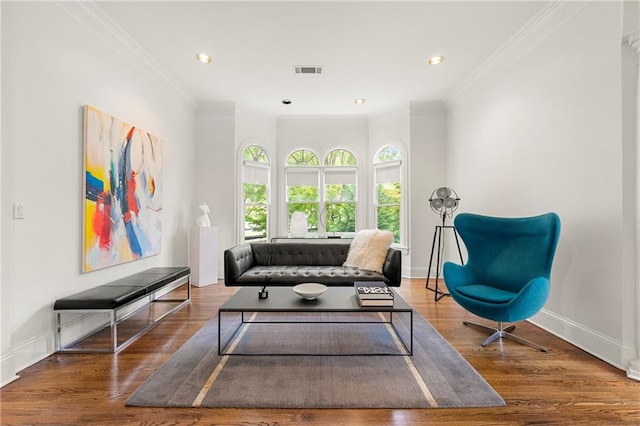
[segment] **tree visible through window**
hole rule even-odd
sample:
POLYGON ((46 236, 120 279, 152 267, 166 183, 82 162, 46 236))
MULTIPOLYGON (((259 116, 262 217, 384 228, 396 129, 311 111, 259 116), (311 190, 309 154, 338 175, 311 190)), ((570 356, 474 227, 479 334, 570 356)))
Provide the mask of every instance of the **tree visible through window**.
POLYGON ((325 209, 323 218, 326 232, 332 235, 339 235, 345 233, 355 233, 356 225, 357 177, 356 172, 357 160, 351 152, 343 149, 337 149, 328 153, 324 162, 324 199, 325 209))
POLYGON ((391 231, 394 235, 394 243, 401 243, 401 231, 402 181, 401 176, 402 154, 398 148, 393 146, 387 146, 380 150, 377 154, 374 160, 375 198, 375 208, 376 224, 377 228, 391 231))
POLYGON ((267 240, 267 230, 269 206, 269 184, 270 166, 268 157, 265 151, 259 146, 252 145, 245 148, 243 152, 243 194, 244 216, 244 241, 251 240, 267 240))
POLYGON ((304 214, 306 218, 309 233, 318 233, 319 191, 319 161, 317 155, 310 150, 301 149, 291 153, 286 161, 286 181, 288 219, 287 220, 288 228, 290 229, 291 216, 295 212, 300 212, 304 214))
POLYGON ((355 232, 356 223, 357 181, 357 161, 354 155, 347 150, 341 149, 334 150, 329 153, 321 166, 316 154, 309 150, 301 149, 291 153, 286 162, 286 175, 288 222, 290 228, 291 215, 295 212, 302 212, 307 217, 308 232, 312 234, 327 234, 336 235, 355 232))
POLYGON ((317 155, 311 151, 303 149, 292 152, 287 159, 286 166, 319 166, 319 161, 317 155))

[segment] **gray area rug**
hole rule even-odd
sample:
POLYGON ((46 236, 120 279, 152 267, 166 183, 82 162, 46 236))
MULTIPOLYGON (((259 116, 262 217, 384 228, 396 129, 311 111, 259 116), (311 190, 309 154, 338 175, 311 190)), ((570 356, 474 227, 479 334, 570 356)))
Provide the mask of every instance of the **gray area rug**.
MULTIPOLYGON (((505 402, 493 389, 426 320, 414 312, 413 356, 402 356, 405 350, 390 325, 377 322, 384 318, 372 313, 359 316, 357 324, 322 323, 255 323, 242 325, 239 319, 223 317, 222 338, 230 343, 229 350, 233 355, 218 356, 218 331, 217 318, 212 319, 188 341, 127 400, 128 406, 177 407, 291 408, 415 408, 504 406, 505 402), (374 356, 348 355, 358 353, 380 353, 374 356), (257 355, 266 352, 274 355, 257 355)), ((354 315, 324 314, 298 318, 291 314, 260 314, 254 320, 354 321, 354 315)), ((393 320, 400 336, 407 342, 410 328, 407 314, 394 314, 393 320)))

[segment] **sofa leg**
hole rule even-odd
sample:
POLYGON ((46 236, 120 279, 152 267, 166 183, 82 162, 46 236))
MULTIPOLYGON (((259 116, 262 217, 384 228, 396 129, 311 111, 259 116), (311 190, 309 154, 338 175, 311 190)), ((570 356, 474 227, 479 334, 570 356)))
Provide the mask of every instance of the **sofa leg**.
POLYGON ((260 299, 267 299, 268 297, 268 291, 266 290, 266 286, 262 286, 261 290, 258 293, 259 300, 260 299))

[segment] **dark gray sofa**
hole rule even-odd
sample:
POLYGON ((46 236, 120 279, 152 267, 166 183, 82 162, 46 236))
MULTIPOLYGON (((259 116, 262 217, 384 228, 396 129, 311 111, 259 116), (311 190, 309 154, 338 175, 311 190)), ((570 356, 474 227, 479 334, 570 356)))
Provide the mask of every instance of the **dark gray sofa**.
POLYGON ((398 249, 389 248, 383 268, 383 273, 342 266, 348 255, 350 243, 313 243, 293 242, 273 243, 261 242, 259 243, 245 243, 224 251, 224 281, 226 286, 290 286, 307 282, 321 283, 330 286, 353 286, 354 281, 382 281, 391 286, 401 286, 401 253, 398 249))

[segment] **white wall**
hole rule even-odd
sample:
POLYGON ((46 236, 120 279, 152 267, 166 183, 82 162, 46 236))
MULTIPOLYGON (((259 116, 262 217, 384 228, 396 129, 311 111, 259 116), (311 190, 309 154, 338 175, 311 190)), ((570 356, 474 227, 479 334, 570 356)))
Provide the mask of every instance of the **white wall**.
MULTIPOLYGON (((17 378, 15 366, 15 360, 11 352, 11 339, 10 333, 4 333, 5 327, 10 330, 11 320, 11 310, 9 286, 3 284, 4 277, 3 266, 4 262, 3 249, 5 245, 5 235, 8 235, 5 229, 4 222, 4 203, 0 203, 3 206, 0 209, 0 311, 0 386, 17 378)), ((2 147, 6 127, 2 126, 3 120, 2 110, 5 98, 3 88, 4 84, 0 81, 0 113, 0 148, 2 147)), ((4 183, 3 178, 4 173, 0 173, 0 194, 2 194, 2 188, 4 183)), ((0 31, 0 47, 4 39, 4 31, 0 31)), ((0 2, 0 24, 2 21, 2 5, 0 2)), ((0 162, 2 165, 3 149, 0 149, 0 162)), ((0 69, 2 69, 2 58, 0 54, 0 69)))
POLYGON ((640 31, 640 2, 637 0, 624 0, 623 9, 623 37, 631 35, 633 33, 640 31))
POLYGON ((279 159, 281 164, 293 150, 303 147, 311 149, 317 153, 321 162, 329 151, 340 147, 350 149, 356 156, 359 162, 366 162, 368 158, 369 134, 367 116, 283 116, 278 119, 277 128, 279 159))
MULTIPOLYGON (((429 204, 429 197, 436 188, 443 186, 452 186, 445 178, 445 148, 447 141, 447 119, 444 103, 437 101, 432 102, 412 102, 410 106, 410 154, 409 158, 410 178, 410 217, 409 224, 411 232, 411 277, 426 277, 434 234, 435 226, 441 224, 440 217, 431 210, 429 204)), ((431 277, 435 277, 437 260, 435 255, 432 264, 431 277)), ((457 258, 450 258, 450 250, 446 250, 443 262, 447 260, 457 261, 457 258)), ((458 188, 453 184, 453 189, 460 193, 458 188)), ((448 240, 450 236, 446 233, 444 237, 448 240)))
POLYGON ((272 157, 271 159, 272 163, 276 161, 275 155, 277 151, 276 129, 277 121, 277 117, 247 108, 241 105, 237 105, 235 112, 235 137, 236 149, 239 149, 247 144, 257 144, 265 148, 272 157))
POLYGON ((561 218, 563 227, 552 275, 551 295, 544 310, 533 321, 620 368, 626 366, 633 341, 628 341, 622 332, 631 325, 622 295, 633 294, 633 266, 623 262, 623 251, 635 230, 623 228, 623 189, 630 174, 623 175, 623 161, 621 75, 621 4, 612 2, 593 2, 575 6, 574 16, 544 37, 533 40, 522 39, 526 49, 514 49, 508 65, 477 81, 475 85, 449 102, 449 141, 447 147, 447 178, 464 199, 463 211, 504 216, 532 215, 555 210, 561 218))
POLYGON ((236 245, 236 231, 238 224, 236 206, 235 182, 237 170, 235 143, 235 102, 219 102, 198 106, 196 125, 196 192, 197 205, 204 200, 209 206, 212 225, 219 227, 218 256, 218 267, 219 275, 223 275, 222 253, 225 249, 236 245))
POLYGON ((194 202, 192 192, 184 189, 194 187, 195 108, 193 102, 164 80, 154 77, 140 60, 125 54, 128 46, 122 46, 79 4, 2 2, 2 210, 10 213, 13 200, 24 202, 25 219, 13 220, 6 214, 2 216, 2 384, 12 379, 14 373, 53 352, 53 303, 56 299, 150 267, 187 264, 187 238, 194 202), (86 274, 81 274, 82 199, 82 107, 89 104, 158 136, 164 142, 163 241, 160 255, 86 274))
MULTIPOLYGON (((635 327, 640 327, 640 324, 634 324, 640 316, 640 312, 635 312, 637 299, 636 292, 640 292, 640 283, 635 275, 636 262, 640 262, 636 253, 636 241, 633 234, 637 234, 636 209, 639 193, 636 181, 637 165, 637 120, 638 66, 640 58, 627 42, 622 47, 622 118, 623 144, 622 148, 623 198, 623 227, 624 231, 623 254, 623 282, 636 282, 636 289, 631 286, 625 286, 622 290, 622 296, 623 305, 621 310, 623 321, 623 342, 635 342, 635 327)), ((635 357, 640 358, 640 352, 635 357)))

